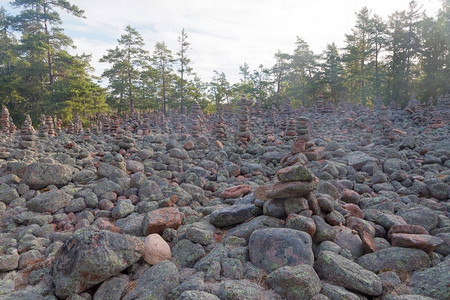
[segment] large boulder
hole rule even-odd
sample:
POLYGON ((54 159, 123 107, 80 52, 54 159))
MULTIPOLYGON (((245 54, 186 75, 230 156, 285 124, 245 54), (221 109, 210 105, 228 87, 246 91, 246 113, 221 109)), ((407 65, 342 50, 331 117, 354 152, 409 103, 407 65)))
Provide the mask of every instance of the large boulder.
POLYGON ((22 182, 29 186, 32 189, 41 189, 46 187, 50 185, 54 185, 58 187, 58 188, 68 184, 72 177, 72 168, 69 166, 56 163, 49 163, 35 162, 30 164, 26 167, 22 182))
POLYGON ((300 264, 312 265, 314 261, 314 256, 312 250, 312 239, 308 233, 286 228, 267 228, 265 229, 258 229, 251 234, 248 247, 251 262, 255 265, 264 269, 268 272, 271 272, 280 267, 287 266, 296 266, 300 264))
POLYGON ((322 251, 318 256, 318 258, 314 265, 314 267, 320 278, 328 281, 332 283, 346 288, 352 291, 360 292, 372 296, 379 296, 382 292, 382 282, 377 275, 370 271, 366 270, 354 262, 347 259, 331 251, 322 251))
POLYGON ((26 204, 27 208, 32 211, 41 213, 48 212, 53 213, 68 205, 72 197, 66 193, 60 190, 54 189, 47 192, 45 192, 29 200, 26 204))
POLYGON ((55 293, 58 297, 65 298, 74 293, 80 293, 87 289, 100 283, 111 277, 116 275, 139 260, 142 256, 144 252, 144 244, 139 238, 123 234, 115 233, 108 231, 86 231, 76 231, 72 237, 65 242, 56 255, 53 264, 53 279, 55 287, 55 293))

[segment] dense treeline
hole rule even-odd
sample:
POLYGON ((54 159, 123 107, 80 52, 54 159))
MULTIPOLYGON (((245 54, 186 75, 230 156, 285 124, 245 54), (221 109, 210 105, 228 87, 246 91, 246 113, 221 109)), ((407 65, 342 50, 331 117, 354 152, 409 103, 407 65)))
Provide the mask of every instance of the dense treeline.
POLYGON ((268 67, 261 65, 252 70, 246 62, 239 67, 240 81, 231 85, 223 72, 214 71, 214 76, 210 82, 203 82, 194 71, 189 58, 190 45, 188 35, 183 29, 178 39, 178 49, 171 51, 163 41, 155 43, 152 51, 146 46, 140 33, 133 27, 127 26, 114 49, 107 49, 101 60, 107 67, 102 76, 108 87, 103 89, 91 74, 90 55, 71 55, 68 49, 75 47, 72 40, 63 31, 58 10, 84 19, 84 11, 65 0, 15 0, 10 3, 19 13, 13 16, 0 7, 0 104, 7 106, 15 120, 20 122, 25 114, 30 114, 36 122, 42 113, 56 115, 67 120, 78 114, 85 122, 91 117, 104 112, 116 112, 123 113, 135 110, 160 110, 166 114, 173 112, 185 112, 195 100, 206 110, 213 111, 228 103, 235 103, 242 93, 259 100, 266 106, 275 105, 279 107, 286 97, 298 105, 311 105, 319 95, 334 102, 345 101, 370 105, 375 96, 381 95, 386 103, 393 101, 404 106, 413 92, 419 100, 425 101, 449 92, 450 82, 450 2, 443 0, 441 8, 435 17, 427 16, 416 0, 409 3, 409 7, 402 11, 396 11, 384 20, 365 7, 356 13, 357 21, 351 32, 345 35, 345 45, 341 50, 333 43, 327 45, 326 50, 321 54, 314 53, 302 38, 297 37, 293 53, 276 52, 274 65, 268 67))

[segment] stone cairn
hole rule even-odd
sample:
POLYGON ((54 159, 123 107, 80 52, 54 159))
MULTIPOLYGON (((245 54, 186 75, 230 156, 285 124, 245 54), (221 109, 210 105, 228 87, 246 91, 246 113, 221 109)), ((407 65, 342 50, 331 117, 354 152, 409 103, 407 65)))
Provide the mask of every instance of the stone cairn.
POLYGON ((69 134, 73 134, 75 133, 74 126, 73 122, 69 120, 68 125, 67 123, 66 133, 69 134))
POLYGON ((250 141, 252 137, 252 135, 249 129, 250 123, 250 115, 249 115, 251 104, 252 106, 252 101, 246 98, 245 94, 243 94, 239 103, 239 107, 240 107, 238 118, 239 122, 239 127, 237 135, 237 141, 238 145, 244 148, 246 147, 246 146, 250 141))
POLYGON ((196 118, 194 118, 191 123, 190 132, 191 136, 195 138, 199 137, 200 135, 200 123, 198 119, 196 118))
MULTIPOLYGON (((255 191, 255 197, 258 202, 264 201, 263 205, 263 213, 265 215, 277 218, 284 218, 288 215, 288 220, 295 217, 299 214, 310 217, 312 215, 321 213, 316 198, 312 192, 317 188, 319 181, 307 168, 299 164, 280 169, 277 173, 273 181, 269 184, 258 187, 255 191)), ((312 235, 315 233, 308 230, 304 230, 312 235)), ((315 230, 314 222, 310 224, 315 230)))
POLYGON ((57 135, 61 134, 62 130, 62 121, 61 119, 57 119, 55 123, 55 130, 56 134, 59 134, 57 135))
POLYGON ((225 121, 222 115, 219 115, 214 129, 214 134, 217 140, 224 141, 227 139, 226 130, 225 121))
POLYGON ((53 120, 51 116, 47 116, 46 119, 46 124, 47 128, 48 136, 53 137, 55 136, 55 133, 53 120))
POLYGON ((287 123, 286 130, 285 128, 284 137, 282 137, 286 140, 292 140, 296 138, 297 134, 296 127, 296 123, 294 119, 292 118, 290 118, 287 123))
POLYGON ((26 149, 33 148, 35 143, 34 142, 36 138, 34 134, 34 130, 32 126, 31 117, 27 115, 22 127, 21 126, 20 133, 21 139, 20 143, 20 147, 24 149, 26 149))
POLYGON ((203 120, 204 118, 204 116, 201 108, 198 102, 196 101, 195 100, 191 108, 191 116, 192 118, 196 118, 200 120, 203 120))
POLYGON ((46 123, 46 119, 44 115, 42 115, 39 128, 38 129, 38 137, 42 139, 44 139, 48 138, 48 128, 46 123))
POLYGON ((10 130, 10 117, 9 112, 6 106, 3 106, 2 111, 0 117, 0 123, 2 127, 2 133, 4 134, 8 134, 10 130))
POLYGON ((285 131, 287 126, 288 121, 291 117, 293 114, 293 110, 291 104, 291 102, 289 98, 285 98, 287 99, 283 102, 281 109, 281 116, 280 129, 281 131, 285 131))
POLYGON ((448 125, 450 121, 450 94, 446 94, 445 97, 440 97, 438 100, 436 105, 438 110, 441 114, 443 122, 448 125))
POLYGON ((306 144, 310 139, 310 133, 308 123, 309 125, 309 120, 305 117, 300 117, 298 118, 297 119, 296 130, 297 138, 293 144, 291 150, 291 154, 301 153, 305 151, 306 149, 306 144))
POLYGON ((395 139, 395 137, 389 115, 389 111, 387 107, 383 105, 380 110, 378 117, 379 129, 381 133, 383 140, 380 142, 389 144, 392 143, 395 139))

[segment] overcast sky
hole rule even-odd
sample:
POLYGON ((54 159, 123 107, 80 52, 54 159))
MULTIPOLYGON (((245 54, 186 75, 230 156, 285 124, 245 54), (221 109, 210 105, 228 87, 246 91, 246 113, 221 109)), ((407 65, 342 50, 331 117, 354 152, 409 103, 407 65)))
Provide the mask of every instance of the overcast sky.
MULTIPOLYGON (((213 75, 213 70, 225 73, 229 81, 233 83, 239 80, 239 67, 246 61, 253 70, 260 64, 270 68, 274 63, 274 55, 278 49, 284 52, 292 52, 295 47, 296 36, 303 38, 315 53, 321 53, 328 43, 334 42, 341 48, 344 44, 344 34, 349 33, 356 20, 355 13, 365 6, 386 20, 387 16, 397 10, 407 9, 410 0, 232 0, 68 0, 85 11, 86 19, 75 18, 61 13, 65 33, 71 37, 77 47, 76 52, 93 54, 92 64, 96 70, 95 74, 99 76, 108 65, 97 61, 107 50, 117 46, 117 39, 124 33, 124 29, 128 24, 137 29, 143 37, 146 44, 146 49, 152 52, 156 42, 164 41, 174 53, 178 50, 177 38, 184 27, 192 48, 187 55, 191 58, 193 70, 205 81, 209 81, 213 75)), ((442 4, 441 0, 417 0, 428 15, 435 15, 442 4)))

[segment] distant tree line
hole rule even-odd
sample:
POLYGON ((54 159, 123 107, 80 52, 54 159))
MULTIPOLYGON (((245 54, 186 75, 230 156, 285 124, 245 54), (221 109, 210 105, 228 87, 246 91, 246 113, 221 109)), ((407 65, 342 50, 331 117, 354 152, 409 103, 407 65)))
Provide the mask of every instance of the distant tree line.
POLYGON ((65 120, 71 119, 76 113, 84 121, 100 113, 160 110, 163 114, 176 113, 186 113, 194 101, 198 101, 202 108, 210 112, 220 110, 224 104, 235 104, 242 94, 262 102, 265 107, 278 106, 288 97, 294 105, 313 105, 319 95, 332 102, 346 101, 370 105, 376 96, 380 95, 387 103, 393 101, 404 107, 413 92, 419 100, 425 101, 449 92, 450 82, 450 2, 442 0, 442 6, 435 17, 428 17, 416 1, 411 1, 405 10, 393 12, 385 21, 365 7, 356 13, 357 21, 350 33, 345 34, 345 45, 341 50, 333 43, 327 45, 326 50, 319 54, 313 52, 306 41, 297 36, 293 53, 276 52, 274 65, 270 67, 260 65, 254 70, 245 62, 239 67, 240 81, 231 85, 224 73, 214 70, 214 75, 210 82, 203 82, 193 70, 189 56, 190 44, 184 28, 178 38, 178 47, 174 53, 163 41, 155 43, 153 51, 148 51, 141 34, 134 28, 128 25, 114 49, 107 49, 100 61, 108 65, 102 76, 109 86, 102 88, 99 84, 99 79, 91 75, 90 55, 71 55, 67 50, 74 47, 73 41, 63 32, 61 19, 57 11, 61 11, 84 19, 84 11, 64 0, 15 0, 10 3, 20 12, 16 15, 10 15, 4 8, 0 7, 0 104, 8 107, 14 119, 20 121, 29 113, 36 122, 42 113, 59 116, 65 120))

